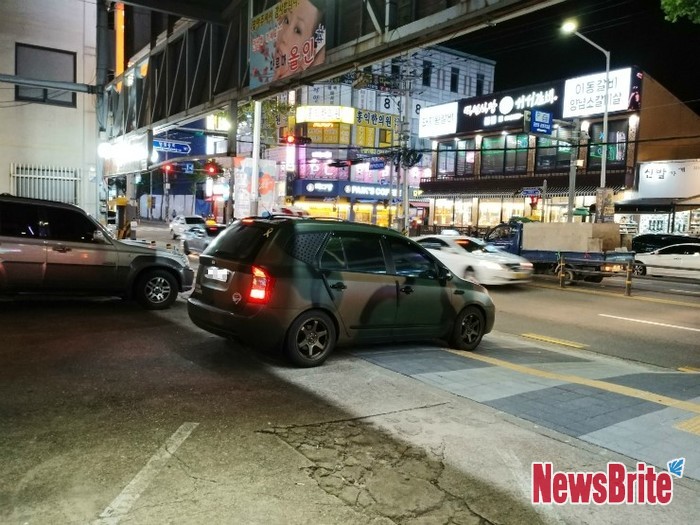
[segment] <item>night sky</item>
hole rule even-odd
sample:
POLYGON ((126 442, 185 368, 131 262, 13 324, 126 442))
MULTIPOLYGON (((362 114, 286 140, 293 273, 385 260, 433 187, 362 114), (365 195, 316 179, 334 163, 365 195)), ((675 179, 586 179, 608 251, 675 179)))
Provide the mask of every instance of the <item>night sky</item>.
POLYGON ((569 18, 577 18, 579 25, 578 31, 611 53, 611 69, 637 65, 700 115, 700 26, 685 19, 673 23, 665 20, 658 0, 566 0, 560 4, 443 44, 479 56, 497 61, 494 91, 498 91, 605 70, 605 57, 603 53, 575 35, 563 35, 560 30, 562 22, 569 18))

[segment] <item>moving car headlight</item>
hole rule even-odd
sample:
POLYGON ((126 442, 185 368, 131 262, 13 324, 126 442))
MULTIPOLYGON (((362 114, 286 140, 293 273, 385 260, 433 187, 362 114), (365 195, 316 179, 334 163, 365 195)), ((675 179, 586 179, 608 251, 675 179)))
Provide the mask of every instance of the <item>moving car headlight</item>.
POLYGON ((479 266, 483 267, 484 268, 495 270, 501 270, 504 268, 501 264, 491 261, 480 261, 479 266))

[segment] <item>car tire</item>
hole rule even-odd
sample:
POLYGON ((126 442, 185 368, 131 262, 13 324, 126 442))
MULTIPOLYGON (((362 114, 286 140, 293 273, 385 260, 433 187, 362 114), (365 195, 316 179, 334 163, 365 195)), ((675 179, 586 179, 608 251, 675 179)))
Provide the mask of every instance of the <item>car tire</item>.
POLYGON ((188 245, 187 241, 183 241, 183 252, 185 255, 189 255, 190 253, 189 245, 188 245))
POLYGON ((647 270, 645 265, 639 261, 635 261, 632 272, 633 275, 638 277, 640 276, 644 276, 647 274, 647 270))
POLYGON ((160 310, 168 308, 176 301, 179 292, 178 288, 178 284, 174 276, 166 270, 149 270, 142 275, 137 281, 134 295, 137 301, 145 308, 149 310, 160 310))
POLYGON ((336 344, 336 328, 331 318, 325 313, 319 310, 310 310, 298 316, 288 329, 284 343, 284 351, 288 358, 295 364, 301 367, 314 367, 322 364, 334 349, 336 344))
POLYGON ((486 323, 484 315, 480 309, 474 306, 466 306, 459 314, 455 320, 453 331, 450 341, 450 345, 458 350, 473 351, 479 345, 485 333, 486 323))

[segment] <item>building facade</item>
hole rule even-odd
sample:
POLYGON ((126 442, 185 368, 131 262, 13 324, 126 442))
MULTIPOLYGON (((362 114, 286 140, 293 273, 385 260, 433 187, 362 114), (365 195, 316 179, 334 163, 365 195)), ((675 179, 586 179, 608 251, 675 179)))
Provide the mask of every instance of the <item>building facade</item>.
MULTIPOLYGON (((96 171, 96 149, 97 139, 95 95, 64 89, 23 85, 8 81, 0 85, 0 192, 54 199, 77 204, 93 214, 98 214, 101 188, 96 171)), ((94 4, 78 0, 51 2, 39 0, 4 0, 0 5, 0 72, 8 76, 24 79, 38 79, 77 84, 94 84, 96 67, 96 10, 94 4)))
MULTIPOLYGON (((559 81, 548 82, 429 108, 421 114, 420 136, 432 139, 436 153, 432 175, 420 182, 421 196, 431 198, 431 222, 438 227, 469 227, 482 230, 517 215, 545 221, 566 221, 570 212, 569 195, 573 196, 572 212, 579 220, 595 211, 598 220, 623 222, 630 233, 636 233, 644 210, 638 203, 632 207, 631 201, 639 187, 639 170, 642 162, 700 158, 700 118, 654 80, 635 68, 623 68, 609 72, 608 135, 603 136, 605 72, 559 81), (606 155, 605 171, 601 170, 603 153, 606 155)), ((674 204, 670 199, 660 211, 670 213, 674 204)), ((694 195, 684 194, 675 197, 688 198, 694 195)), ((667 227, 677 230, 679 223, 667 227)))

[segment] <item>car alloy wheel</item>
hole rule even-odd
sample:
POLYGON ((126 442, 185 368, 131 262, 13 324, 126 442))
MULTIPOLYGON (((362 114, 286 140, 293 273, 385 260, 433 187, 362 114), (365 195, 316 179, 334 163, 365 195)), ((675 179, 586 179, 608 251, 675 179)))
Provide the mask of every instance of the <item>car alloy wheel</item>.
POLYGON ((455 321, 453 332, 451 340, 451 345, 458 349, 470 351, 475 349, 479 344, 485 332, 485 320, 484 315, 481 310, 473 306, 468 306, 458 315, 455 321))
POLYGON ((178 287, 175 279, 169 272, 162 270, 154 270, 149 272, 139 279, 136 291, 136 298, 145 308, 153 310, 163 309, 167 308, 173 304, 177 298, 178 292, 178 287))
POLYGON ((335 347, 336 335, 335 325, 329 316, 320 310, 311 310, 301 314, 291 325, 287 334, 285 342, 285 350, 287 355, 295 364, 305 367, 310 367, 322 364, 335 347))

